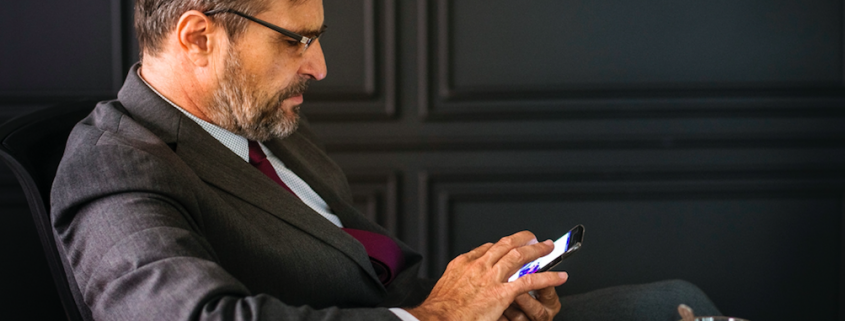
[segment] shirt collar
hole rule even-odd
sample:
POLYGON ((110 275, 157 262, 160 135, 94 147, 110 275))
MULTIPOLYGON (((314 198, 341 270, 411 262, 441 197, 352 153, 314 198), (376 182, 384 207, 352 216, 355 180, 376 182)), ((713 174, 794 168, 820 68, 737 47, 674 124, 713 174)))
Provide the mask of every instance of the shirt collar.
POLYGON ((249 155, 248 140, 244 137, 240 136, 218 126, 203 120, 188 112, 165 97, 149 84, 140 74, 140 68, 138 68, 138 76, 152 91, 175 108, 180 111, 203 128, 207 132, 213 137, 245 161, 249 162, 249 155))

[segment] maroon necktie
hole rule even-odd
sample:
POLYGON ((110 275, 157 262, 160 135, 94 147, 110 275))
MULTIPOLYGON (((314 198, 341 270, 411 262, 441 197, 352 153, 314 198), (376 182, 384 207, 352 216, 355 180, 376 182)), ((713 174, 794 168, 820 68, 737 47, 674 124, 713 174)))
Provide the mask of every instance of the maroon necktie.
POLYGON ((388 285, 402 269, 404 265, 404 257, 398 245, 388 236, 377 233, 362 230, 347 228, 341 228, 346 232, 355 238, 364 246, 376 273, 380 280, 384 285, 388 285))
POLYGON ((295 196, 297 196, 280 178, 258 143, 256 141, 248 140, 249 154, 249 163, 258 169, 264 174, 295 196))
MULTIPOLYGON (((388 285, 402 269, 404 265, 404 257, 399 247, 390 237, 380 234, 363 230, 346 228, 341 229, 355 238, 364 246, 376 273, 383 284, 388 285)), ((296 195, 280 178, 258 143, 248 139, 249 155, 249 163, 295 196, 296 195)))

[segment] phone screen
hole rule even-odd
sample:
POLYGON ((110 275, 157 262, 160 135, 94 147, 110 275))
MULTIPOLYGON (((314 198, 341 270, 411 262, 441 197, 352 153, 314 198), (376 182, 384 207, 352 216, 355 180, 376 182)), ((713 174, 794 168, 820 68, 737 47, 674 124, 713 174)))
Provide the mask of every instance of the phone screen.
POLYGON ((507 282, 511 282, 525 275, 535 273, 541 268, 551 263, 557 258, 569 250, 570 242, 572 231, 570 231, 554 242, 554 248, 551 253, 536 260, 526 264, 516 273, 509 278, 507 282))

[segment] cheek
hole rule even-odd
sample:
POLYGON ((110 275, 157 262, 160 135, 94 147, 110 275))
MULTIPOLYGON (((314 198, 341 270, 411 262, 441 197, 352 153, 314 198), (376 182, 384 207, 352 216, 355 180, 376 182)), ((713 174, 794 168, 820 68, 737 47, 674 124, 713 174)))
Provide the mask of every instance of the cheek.
POLYGON ((285 62, 278 58, 275 52, 272 51, 271 48, 261 48, 249 47, 240 52, 239 56, 243 70, 253 76, 266 81, 267 77, 278 73, 286 67, 285 62))
POLYGON ((297 66, 294 61, 279 59, 268 66, 264 71, 264 79, 268 80, 268 85, 280 88, 284 88, 294 81, 295 77, 297 77, 297 66))
POLYGON ((270 90, 278 90, 286 87, 293 82, 297 75, 300 62, 296 57, 288 57, 286 53, 282 53, 275 50, 271 47, 263 48, 250 48, 250 52, 244 54, 242 63, 246 71, 253 75, 256 82, 253 85, 270 90))

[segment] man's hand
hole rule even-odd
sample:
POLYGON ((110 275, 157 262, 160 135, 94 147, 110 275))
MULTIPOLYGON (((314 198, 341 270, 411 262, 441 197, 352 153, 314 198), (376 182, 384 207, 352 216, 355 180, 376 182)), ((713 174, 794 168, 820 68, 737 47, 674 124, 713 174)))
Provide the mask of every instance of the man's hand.
MULTIPOLYGON (((519 295, 527 295, 528 291, 543 289, 547 295, 549 288, 563 284, 567 277, 565 273, 548 272, 526 275, 512 282, 507 282, 507 278, 513 274, 526 263, 551 252, 554 246, 551 240, 536 244, 536 239, 532 233, 525 231, 503 238, 495 244, 485 244, 452 260, 441 278, 437 283, 429 296, 420 306, 406 311, 421 320, 498 320, 519 295)), ((536 305, 525 300, 526 307, 532 315, 537 310, 536 305)), ((555 314, 549 314, 546 320, 550 320, 555 314)), ((559 308, 548 311, 556 313, 559 308)))
POLYGON ((503 315, 499 320, 502 321, 532 321, 551 320, 559 312, 561 307, 560 300, 556 292, 554 287, 549 287, 537 291, 537 299, 528 294, 520 294, 512 305, 506 309, 503 315))

